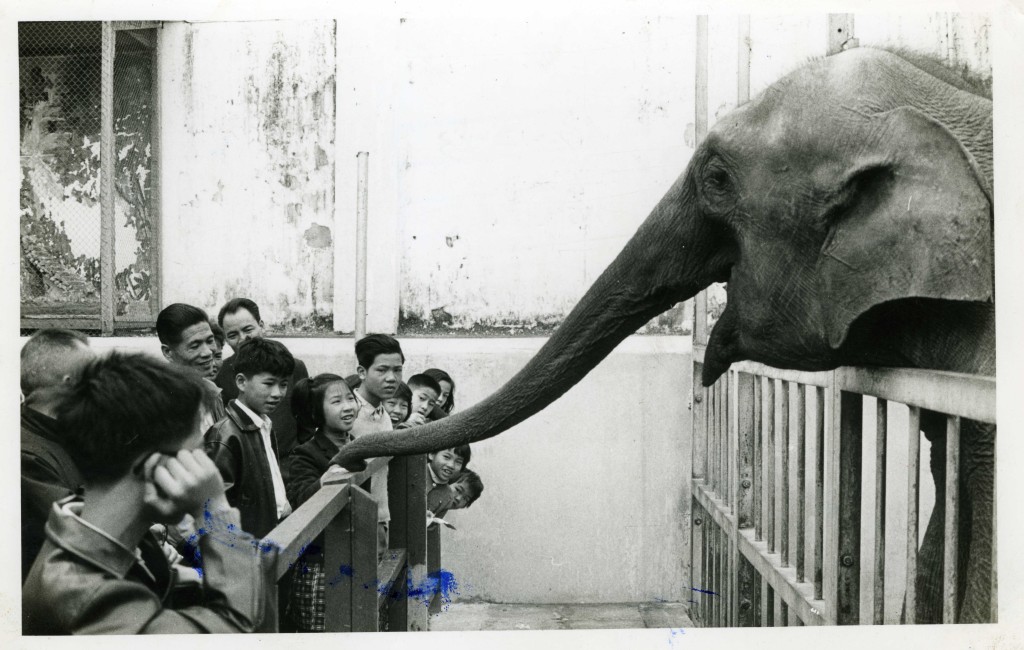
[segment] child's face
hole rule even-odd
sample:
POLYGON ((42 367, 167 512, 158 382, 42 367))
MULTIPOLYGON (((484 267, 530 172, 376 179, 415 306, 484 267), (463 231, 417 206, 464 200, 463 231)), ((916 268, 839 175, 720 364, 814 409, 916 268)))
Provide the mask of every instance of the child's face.
POLYGON ((219 372, 222 365, 223 355, 222 351, 223 349, 223 343, 215 340, 213 351, 213 362, 209 371, 205 376, 211 380, 215 379, 219 372))
POLYGON ((236 384, 239 390, 239 398, 248 407, 258 414, 265 415, 272 413, 276 410, 286 394, 289 381, 288 377, 274 375, 268 372, 256 373, 250 378, 246 378, 244 374, 239 373, 236 377, 236 384))
POLYGON ((460 509, 468 506, 470 499, 470 492, 465 482, 457 481, 450 486, 453 494, 453 499, 451 509, 460 509))
POLYGON ((412 399, 409 410, 413 413, 419 413, 425 417, 429 415, 436 404, 438 395, 432 388, 422 386, 412 389, 412 399))
POLYGON ((332 431, 346 433, 351 430, 359 409, 359 405, 351 389, 342 381, 337 381, 327 386, 324 395, 323 409, 324 413, 324 427, 332 431))
POLYGON ((390 398, 383 401, 384 408, 388 412, 393 425, 403 422, 407 417, 409 413, 409 402, 404 399, 398 398, 390 398))
POLYGON ((437 406, 443 407, 447 404, 448 398, 451 392, 452 385, 449 381, 441 380, 437 383, 439 383, 441 390, 436 401, 437 406))
POLYGON ((429 463, 432 470, 442 483, 447 483, 452 479, 456 477, 463 467, 463 461, 462 457, 456 454, 453 450, 449 449, 428 455, 429 463))
POLYGON ((385 400, 394 396, 402 379, 403 365, 401 353, 388 353, 386 354, 378 354, 369 368, 358 367, 358 371, 362 382, 361 388, 365 389, 365 393, 380 400, 385 400))

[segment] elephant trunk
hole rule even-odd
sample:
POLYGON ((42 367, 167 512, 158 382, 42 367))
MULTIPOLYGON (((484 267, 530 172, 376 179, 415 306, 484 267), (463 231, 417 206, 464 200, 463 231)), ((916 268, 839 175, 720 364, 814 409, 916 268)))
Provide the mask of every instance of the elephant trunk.
POLYGON ((728 271, 705 221, 694 216, 687 174, 683 174, 657 206, 617 258, 606 269, 538 353, 512 379, 485 400, 453 416, 417 428, 412 436, 407 431, 366 435, 344 446, 333 461, 355 471, 363 468, 362 458, 430 452, 479 441, 499 434, 545 408, 575 385, 623 340, 648 321, 680 301, 688 299, 710 283, 723 280, 728 271))

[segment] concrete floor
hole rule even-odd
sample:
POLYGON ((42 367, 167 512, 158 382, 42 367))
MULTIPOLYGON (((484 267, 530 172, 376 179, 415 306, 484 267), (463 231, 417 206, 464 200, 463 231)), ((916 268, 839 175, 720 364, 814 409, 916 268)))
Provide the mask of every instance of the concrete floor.
POLYGON ((517 604, 467 603, 454 602, 450 604, 438 614, 430 617, 429 626, 430 631, 477 631, 585 629, 666 628, 689 628, 694 626, 687 615, 685 606, 680 603, 570 604, 549 604, 543 605, 517 604))

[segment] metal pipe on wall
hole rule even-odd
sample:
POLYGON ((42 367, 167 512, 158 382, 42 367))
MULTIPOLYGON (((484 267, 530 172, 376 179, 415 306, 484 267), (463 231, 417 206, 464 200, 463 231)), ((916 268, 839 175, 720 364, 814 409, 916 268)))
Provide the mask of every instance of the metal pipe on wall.
POLYGON ((368 190, 368 152, 357 152, 357 198, 356 215, 357 219, 356 230, 357 249, 356 254, 356 290, 355 313, 355 340, 358 341, 366 335, 366 312, 367 240, 368 190))

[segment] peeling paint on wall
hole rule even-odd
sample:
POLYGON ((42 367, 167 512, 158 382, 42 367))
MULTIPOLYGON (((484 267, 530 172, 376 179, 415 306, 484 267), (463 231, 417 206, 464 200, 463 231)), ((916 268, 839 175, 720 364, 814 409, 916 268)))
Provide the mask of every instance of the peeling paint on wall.
POLYGON ((163 118, 166 175, 164 228, 164 302, 190 302, 215 313, 227 299, 244 295, 259 303, 264 321, 275 331, 332 331, 334 279, 334 254, 331 230, 322 224, 334 223, 335 90, 336 56, 334 20, 166 24, 162 54, 163 118))

